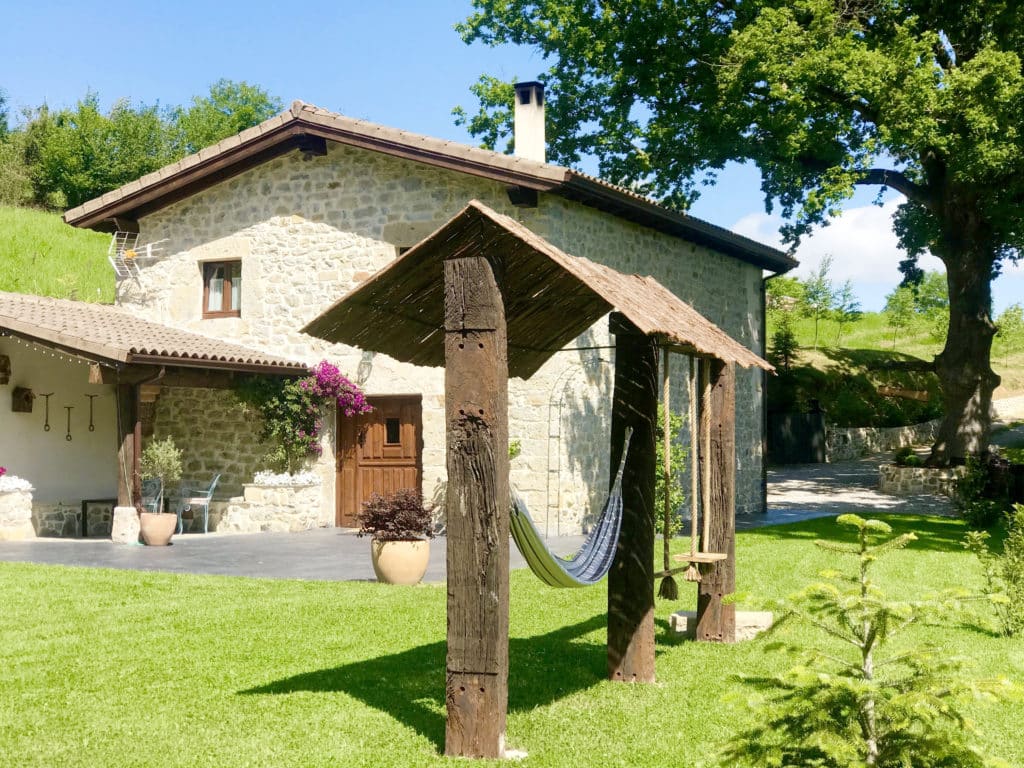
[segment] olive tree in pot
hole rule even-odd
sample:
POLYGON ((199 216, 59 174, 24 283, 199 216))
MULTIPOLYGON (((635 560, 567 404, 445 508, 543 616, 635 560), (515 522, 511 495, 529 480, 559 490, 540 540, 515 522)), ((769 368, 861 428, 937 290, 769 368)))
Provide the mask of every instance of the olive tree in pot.
POLYGON ((140 456, 140 475, 145 480, 159 480, 159 485, 155 496, 151 499, 144 494, 137 502, 140 518, 140 533, 145 544, 153 546, 164 546, 169 544, 177 524, 177 514, 164 512, 164 493, 169 484, 177 482, 182 476, 181 450, 177 448, 172 438, 168 436, 164 439, 150 441, 140 456))
POLYGON ((371 549, 372 563, 377 579, 383 583, 410 585, 419 583, 426 571, 429 559, 429 540, 434 534, 431 508, 425 504, 420 493, 412 489, 401 489, 385 496, 374 494, 364 504, 358 519, 360 524, 358 536, 371 535, 371 549))

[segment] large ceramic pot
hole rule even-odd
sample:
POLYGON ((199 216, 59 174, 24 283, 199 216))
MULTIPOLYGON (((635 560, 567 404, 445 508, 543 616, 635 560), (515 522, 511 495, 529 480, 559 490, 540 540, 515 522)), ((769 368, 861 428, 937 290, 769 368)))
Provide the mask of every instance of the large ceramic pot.
POLYGON ((414 585, 420 582, 428 567, 430 540, 402 541, 384 541, 373 538, 370 543, 373 568, 378 580, 384 583, 403 585, 414 585))
POLYGON ((140 532, 144 543, 150 546, 165 546, 169 544, 177 526, 177 515, 166 513, 161 514, 148 512, 140 512, 140 532))

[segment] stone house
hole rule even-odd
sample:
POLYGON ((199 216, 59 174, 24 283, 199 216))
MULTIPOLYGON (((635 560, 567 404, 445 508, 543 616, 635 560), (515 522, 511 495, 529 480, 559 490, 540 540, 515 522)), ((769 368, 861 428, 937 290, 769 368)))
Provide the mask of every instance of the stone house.
MULTIPOLYGON (((283 114, 65 213, 69 225, 123 233, 137 243, 136 256, 117 282, 119 310, 161 325, 311 365, 324 358, 336 364, 368 393, 376 411, 360 420, 329 417, 320 457, 311 466, 320 482, 315 525, 350 525, 368 493, 416 484, 428 498, 438 498, 444 482, 443 369, 418 367, 305 335, 300 330, 351 289, 444 224, 473 199, 511 217, 562 250, 631 273, 651 275, 750 350, 763 352, 763 275, 790 270, 796 263, 785 254, 587 175, 543 162, 543 94, 538 83, 518 85, 515 157, 355 120, 297 101, 283 114)), ((512 480, 548 534, 577 532, 606 488, 612 345, 605 321, 595 324, 527 381, 510 382, 510 436, 522 451, 512 464, 512 480)), ((227 467, 211 525, 224 531, 293 528, 314 524, 254 510, 275 505, 274 492, 251 487, 252 476, 263 467, 253 420, 223 388, 159 387, 153 408, 153 433, 173 435, 186 451, 187 471, 200 473, 227 467)), ((763 510, 763 386, 760 372, 737 372, 737 513, 763 510)), ((685 413, 684 371, 680 368, 672 404, 685 413)))

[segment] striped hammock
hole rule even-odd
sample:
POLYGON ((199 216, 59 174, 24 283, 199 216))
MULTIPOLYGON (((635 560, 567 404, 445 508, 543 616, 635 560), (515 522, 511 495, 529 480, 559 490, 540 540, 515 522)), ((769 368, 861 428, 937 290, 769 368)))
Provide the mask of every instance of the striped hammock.
POLYGON ((627 428, 620 464, 611 491, 596 525, 578 553, 567 559, 551 552, 536 527, 524 501, 513 489, 510 519, 510 531, 517 546, 530 568, 543 582, 552 587, 567 588, 590 586, 599 582, 610 570, 618 542, 623 512, 622 480, 632 429, 627 428))

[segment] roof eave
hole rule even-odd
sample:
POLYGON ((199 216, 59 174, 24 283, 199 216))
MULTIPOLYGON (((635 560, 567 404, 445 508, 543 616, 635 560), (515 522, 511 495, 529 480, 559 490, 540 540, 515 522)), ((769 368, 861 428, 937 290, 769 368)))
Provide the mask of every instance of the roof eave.
POLYGON ((780 274, 789 271, 798 266, 798 261, 785 252, 688 215, 670 210, 653 202, 575 172, 570 172, 566 181, 556 192, 592 205, 603 203, 616 209, 615 213, 635 222, 677 235, 684 235, 689 239, 763 269, 780 274))
POLYGON ((143 365, 162 365, 176 367, 194 368, 255 374, 287 376, 306 375, 309 371, 308 366, 301 364, 289 366, 281 364, 266 364, 238 361, 183 357, 179 356, 143 354, 130 353, 127 363, 143 365))

